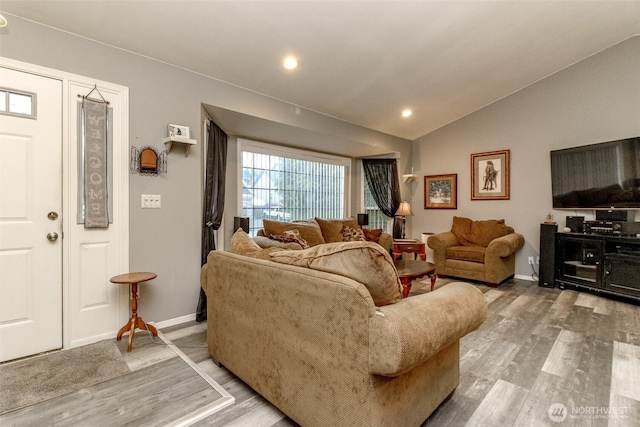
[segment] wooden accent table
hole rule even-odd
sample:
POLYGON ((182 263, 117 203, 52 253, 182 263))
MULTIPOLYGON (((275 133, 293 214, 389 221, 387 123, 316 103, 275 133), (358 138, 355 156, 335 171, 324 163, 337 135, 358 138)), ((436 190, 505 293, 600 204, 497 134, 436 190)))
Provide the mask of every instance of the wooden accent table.
POLYGON ((433 291, 437 277, 435 264, 423 261, 413 260, 396 260, 394 262, 403 288, 402 293, 404 298, 408 297, 413 280, 429 275, 431 279, 431 291, 433 291))
POLYGON ((393 245, 393 259, 396 260, 401 257, 403 252, 411 253, 415 253, 422 261, 426 261, 425 243, 415 240, 394 240, 393 245))
POLYGON ((151 280, 157 277, 156 273, 146 272, 134 272, 115 276, 110 279, 111 283, 131 285, 132 303, 132 314, 129 320, 119 331, 117 335, 117 341, 121 340, 122 336, 126 331, 130 331, 127 350, 129 353, 132 348, 132 342, 136 328, 143 330, 147 330, 151 332, 153 336, 157 336, 157 329, 151 325, 146 324, 137 314, 138 302, 138 291, 137 293, 138 284, 147 281, 151 280))

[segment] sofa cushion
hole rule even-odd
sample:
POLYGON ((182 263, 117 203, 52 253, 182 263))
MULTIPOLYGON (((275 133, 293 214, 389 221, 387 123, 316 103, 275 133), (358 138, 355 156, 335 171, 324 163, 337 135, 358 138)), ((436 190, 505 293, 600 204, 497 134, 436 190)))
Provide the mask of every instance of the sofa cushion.
POLYGON ((326 244, 299 251, 285 251, 275 252, 270 255, 272 260, 280 263, 300 266, 336 274, 350 278, 363 284, 368 290, 375 304, 379 306, 395 303, 401 300, 401 287, 397 271, 389 254, 378 243, 368 242, 340 242, 326 244))
POLYGON ((451 231, 456 237, 459 244, 467 246, 476 245, 486 247, 495 239, 504 236, 513 232, 512 228, 506 225, 504 219, 495 220, 473 221, 468 218, 458 217, 454 216, 451 231))
POLYGON ((352 218, 340 219, 324 219, 315 217, 315 220, 318 224, 321 230, 325 243, 341 242, 343 241, 342 230, 343 226, 347 226, 356 229, 360 228, 356 219, 352 218))
POLYGON ((305 250, 311 246, 302 238, 298 229, 293 229, 291 230, 285 230, 282 235, 270 235, 269 238, 285 243, 289 243, 291 242, 298 243, 305 250))
POLYGON ((293 242, 281 242, 277 240, 272 239, 263 235, 258 235, 252 238, 260 247, 264 249, 274 247, 281 249, 298 250, 303 249, 301 245, 297 243, 293 242))
POLYGON ((382 233, 383 233, 383 229, 370 229, 362 228, 363 233, 365 236, 366 241, 378 242, 382 233))
POLYGON ((471 246, 465 246, 462 245, 458 246, 453 246, 446 249, 446 259, 452 259, 482 263, 484 263, 485 255, 486 251, 486 247, 479 246, 475 245, 471 246))
POLYGON ((234 233, 231 239, 229 252, 240 255, 261 259, 270 260, 269 254, 273 253, 284 249, 274 247, 263 249, 248 235, 240 228, 234 233))
POLYGON ((285 230, 297 229, 300 233, 301 237, 311 246, 315 246, 319 244, 325 243, 321 230, 317 222, 313 220, 289 222, 283 222, 264 219, 263 222, 264 233, 266 236, 275 235, 283 235, 285 230))
POLYGON ((342 228, 341 233, 342 237, 342 241, 346 242, 349 241, 367 241, 363 232, 360 228, 354 228, 344 225, 342 228))

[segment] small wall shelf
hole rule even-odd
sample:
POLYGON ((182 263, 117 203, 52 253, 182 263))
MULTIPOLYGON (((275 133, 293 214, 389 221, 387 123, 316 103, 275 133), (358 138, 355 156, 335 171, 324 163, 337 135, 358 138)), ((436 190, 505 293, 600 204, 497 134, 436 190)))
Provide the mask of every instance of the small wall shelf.
POLYGON ((185 145, 185 157, 188 157, 189 151, 191 146, 197 144, 197 141, 189 138, 178 136, 169 136, 171 137, 164 138, 163 141, 167 147, 167 153, 169 154, 174 143, 181 144, 185 145))
POLYGON ((407 174, 403 175, 403 179, 405 183, 408 183, 416 181, 417 177, 417 175, 413 174, 407 174))

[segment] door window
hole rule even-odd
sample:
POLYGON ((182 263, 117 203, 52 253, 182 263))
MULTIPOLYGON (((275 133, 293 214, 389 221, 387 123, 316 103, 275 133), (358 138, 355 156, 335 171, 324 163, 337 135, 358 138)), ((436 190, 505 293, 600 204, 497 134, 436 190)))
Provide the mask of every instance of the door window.
POLYGON ((27 92, 4 88, 0 88, 0 114, 12 115, 32 118, 36 119, 36 94, 27 92))

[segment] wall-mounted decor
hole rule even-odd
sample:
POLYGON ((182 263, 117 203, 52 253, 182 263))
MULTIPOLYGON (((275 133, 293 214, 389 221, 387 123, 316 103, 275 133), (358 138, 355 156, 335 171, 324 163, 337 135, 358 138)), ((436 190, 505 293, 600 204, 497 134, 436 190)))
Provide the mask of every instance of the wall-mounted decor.
POLYGON ((445 175, 424 176, 424 209, 457 209, 457 174, 447 174, 445 175))
POLYGON ((404 174, 403 177, 403 181, 406 183, 410 183, 416 181, 418 177, 418 175, 414 174, 414 169, 412 166, 411 171, 411 173, 409 174, 404 174))
POLYGON ((80 160, 84 163, 83 175, 84 199, 84 228, 108 228, 109 224, 108 211, 108 172, 107 161, 108 149, 107 145, 108 139, 108 104, 96 86, 87 95, 82 96, 81 111, 81 141, 83 148, 83 155, 80 160), (95 91, 101 99, 93 99, 88 97, 95 91))
POLYGON ((168 124, 168 136, 171 137, 177 136, 178 137, 189 138, 190 136, 190 131, 188 126, 178 125, 172 124, 168 124))
POLYGON ((187 157, 191 146, 196 144, 198 142, 196 140, 190 139, 190 131, 188 126, 179 125, 173 124, 168 124, 168 137, 163 140, 167 148, 167 153, 170 153, 173 145, 175 143, 181 144, 185 146, 185 157, 187 157))
POLYGON ((509 160, 510 154, 509 150, 496 151, 473 154, 471 156, 471 171, 472 179, 471 200, 508 200, 510 196, 509 160))
POLYGON ((141 147, 140 150, 132 145, 130 156, 130 172, 138 172, 142 175, 153 176, 157 176, 158 174, 167 172, 167 152, 166 150, 159 153, 154 147, 148 146, 141 147))
MULTIPOLYGON (((90 139, 84 134, 88 132, 92 135, 100 121, 94 118, 85 126, 85 119, 89 119, 85 112, 85 100, 96 101, 97 98, 86 98, 82 95, 77 96, 82 99, 77 102, 77 112, 78 122, 76 127, 77 139, 77 161, 76 172, 79 179, 76 195, 77 205, 76 224, 86 225, 85 218, 87 209, 92 209, 90 216, 101 209, 102 200, 106 200, 107 208, 107 217, 109 224, 113 223, 114 214, 113 205, 113 157, 113 132, 108 131, 113 128, 113 108, 106 102, 107 107, 106 122, 106 152, 101 152, 102 143, 95 145, 96 140, 90 139), (99 186, 103 184, 98 176, 104 177, 106 171, 106 192, 99 186), (88 176, 89 180, 88 186, 85 181, 88 176), (93 207, 94 202, 99 204, 93 207), (91 151, 97 148, 99 151, 91 151), (102 169, 104 165, 106 170, 102 169), (94 175, 97 171, 98 175, 94 175)), ((103 228, 102 226, 95 227, 94 219, 90 219, 88 228, 103 228)))

